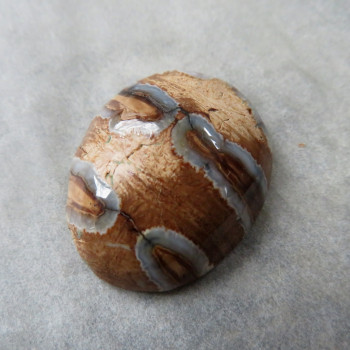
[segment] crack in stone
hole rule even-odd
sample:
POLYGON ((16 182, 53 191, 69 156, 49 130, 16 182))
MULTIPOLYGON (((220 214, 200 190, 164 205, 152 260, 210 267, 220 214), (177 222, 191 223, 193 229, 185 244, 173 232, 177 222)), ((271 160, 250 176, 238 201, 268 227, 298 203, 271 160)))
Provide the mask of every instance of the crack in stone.
POLYGON ((79 146, 79 148, 83 153, 84 151, 85 155, 88 153, 84 148, 83 146, 79 146))
POLYGON ((150 146, 159 145, 159 143, 155 142, 151 144, 144 144, 142 143, 140 144, 129 153, 130 154, 125 155, 125 158, 124 158, 120 161, 113 161, 116 165, 113 171, 113 172, 112 176, 114 177, 116 171, 119 166, 119 165, 124 163, 124 159, 128 160, 126 161, 130 161, 129 158, 134 154, 139 151, 142 147, 146 146, 150 146))
POLYGON ((142 143, 140 144, 131 152, 126 156, 126 159, 129 159, 135 152, 139 151, 142 147, 147 146, 153 146, 158 144, 156 143, 148 144, 144 144, 142 143))
POLYGON ((152 244, 145 236, 142 232, 137 226, 135 222, 131 216, 131 215, 127 213, 124 211, 120 210, 120 215, 121 215, 129 222, 130 222, 133 227, 134 231, 139 235, 143 237, 148 243, 152 245, 152 244))

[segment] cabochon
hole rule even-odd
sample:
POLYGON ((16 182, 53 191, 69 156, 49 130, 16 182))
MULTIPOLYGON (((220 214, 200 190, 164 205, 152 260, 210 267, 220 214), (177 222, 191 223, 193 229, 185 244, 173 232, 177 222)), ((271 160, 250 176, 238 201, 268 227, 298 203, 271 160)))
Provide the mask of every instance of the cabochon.
POLYGON ((243 96, 233 87, 219 79, 207 79, 174 71, 148 77, 123 90, 103 107, 101 112, 93 119, 87 132, 73 159, 69 182, 67 208, 67 220, 79 253, 99 277, 119 287, 141 291, 164 291, 173 289, 194 280, 207 272, 222 260, 238 243, 254 222, 264 202, 270 179, 272 160, 262 121, 243 96))

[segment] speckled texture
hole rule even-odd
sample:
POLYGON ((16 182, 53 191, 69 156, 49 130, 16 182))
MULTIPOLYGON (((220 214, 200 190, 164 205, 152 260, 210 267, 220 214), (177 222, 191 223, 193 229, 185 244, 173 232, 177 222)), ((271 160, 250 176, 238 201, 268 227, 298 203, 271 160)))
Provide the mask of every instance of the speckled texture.
POLYGON ((102 116, 98 115, 92 120, 87 132, 77 150, 71 168, 68 188, 67 215, 68 225, 78 252, 98 276, 118 287, 136 291, 168 291, 193 281, 212 269, 238 244, 254 222, 264 203, 271 176, 272 157, 266 136, 247 102, 240 99, 230 84, 218 79, 202 79, 177 71, 171 71, 145 78, 142 82, 123 90, 105 105, 102 116))
POLYGON ((349 136, 350 52, 348 41, 350 25, 346 1, 283 2, 279 1, 179 1, 169 3, 158 1, 102 1, 78 1, 66 4, 61 1, 0 2, 1 94, 0 156, 3 174, 0 179, 0 288, 0 349, 6 349, 197 349, 346 349, 350 348, 349 217, 349 136), (252 231, 229 257, 207 276, 196 283, 175 292, 162 295, 133 293, 114 288, 96 278, 87 266, 81 263, 66 227, 64 211, 70 161, 92 117, 114 93, 141 77, 171 69, 197 71, 232 82, 251 100, 267 126, 274 155, 274 168, 267 202, 252 231))

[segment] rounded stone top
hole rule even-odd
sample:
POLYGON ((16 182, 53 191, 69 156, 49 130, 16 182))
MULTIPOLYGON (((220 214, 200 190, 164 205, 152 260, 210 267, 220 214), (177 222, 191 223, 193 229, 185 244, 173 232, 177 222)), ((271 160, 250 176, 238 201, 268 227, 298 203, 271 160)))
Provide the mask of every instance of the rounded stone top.
POLYGON ((142 291, 164 291, 173 289, 194 280, 207 272, 228 254, 250 228, 263 206, 270 180, 272 161, 271 153, 261 120, 245 98, 233 87, 219 79, 210 79, 173 71, 150 76, 123 90, 104 106, 102 111, 93 119, 85 136, 74 157, 70 175, 67 206, 67 217, 69 226, 79 253, 99 277, 119 287, 142 291))

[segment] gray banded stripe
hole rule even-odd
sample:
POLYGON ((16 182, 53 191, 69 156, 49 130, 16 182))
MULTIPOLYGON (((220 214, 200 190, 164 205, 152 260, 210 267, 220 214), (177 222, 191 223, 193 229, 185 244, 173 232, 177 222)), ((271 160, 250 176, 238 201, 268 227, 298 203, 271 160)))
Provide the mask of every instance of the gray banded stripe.
POLYGON ((117 218, 119 211, 119 204, 120 202, 117 193, 103 180, 99 177, 93 164, 87 161, 84 161, 77 157, 74 157, 71 168, 71 173, 83 179, 87 187, 95 196, 97 198, 105 204, 105 212, 100 217, 94 217, 89 215, 85 215, 77 211, 70 207, 67 207, 67 219, 69 223, 74 225, 79 229, 91 233, 98 233, 102 234, 106 233, 109 228, 113 226, 117 218))
POLYGON ((135 248, 135 253, 137 258, 140 262, 143 269, 151 281, 157 285, 161 291, 166 291, 178 287, 169 281, 152 255, 153 248, 157 245, 168 249, 186 258, 191 264, 194 269, 197 276, 201 276, 206 273, 212 268, 206 255, 202 250, 191 241, 183 235, 172 230, 165 229, 164 227, 155 227, 146 230, 139 236, 135 248))
MULTIPOLYGON (((119 116, 113 116, 110 120, 109 127, 111 131, 121 136, 131 133, 147 135, 159 134, 160 132, 164 130, 174 121, 179 108, 178 103, 163 90, 156 86, 148 84, 137 84, 121 92, 122 95, 131 95, 137 97, 143 97, 163 112, 163 116, 160 120, 154 121, 143 121, 136 119, 124 120, 120 120, 119 116)), ((108 117, 112 115, 104 114, 108 117)))
MULTIPOLYGON (((135 96, 143 97, 149 101, 157 107, 164 112, 170 112, 178 108, 178 103, 165 92, 165 91, 154 85, 148 84, 137 84, 125 90, 125 93, 135 96)), ((123 95, 123 90, 122 93, 123 95)))
POLYGON ((230 183, 223 175, 212 161, 201 155, 191 148, 188 143, 186 136, 187 132, 191 130, 196 130, 206 142, 210 143, 219 151, 227 154, 235 159, 239 160, 247 172, 259 185, 264 196, 267 191, 267 183, 265 175, 261 167, 256 162, 249 152, 237 144, 224 139, 222 135, 217 132, 211 123, 201 116, 196 114, 189 114, 189 116, 179 121, 172 130, 172 137, 173 145, 177 154, 181 156, 188 162, 198 169, 200 168, 204 170, 207 177, 212 181, 214 185, 232 208, 236 211, 237 215, 241 218, 244 229, 247 230, 251 227, 252 221, 247 207, 230 183))

